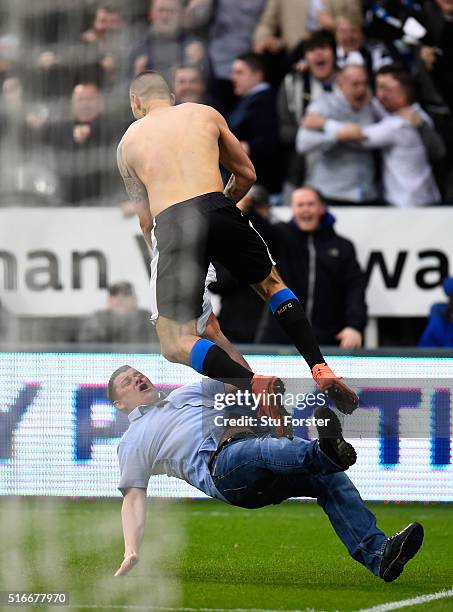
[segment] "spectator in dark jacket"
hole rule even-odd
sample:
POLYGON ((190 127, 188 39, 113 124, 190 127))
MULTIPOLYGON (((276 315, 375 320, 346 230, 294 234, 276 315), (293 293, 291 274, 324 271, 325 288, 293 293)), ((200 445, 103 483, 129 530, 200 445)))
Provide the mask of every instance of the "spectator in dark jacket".
POLYGON ((444 137, 447 150, 444 175, 439 177, 441 184, 445 186, 444 193, 446 201, 453 202, 453 47, 453 0, 434 0, 425 4, 422 22, 427 31, 420 52, 419 63, 417 67, 418 78, 421 86, 421 95, 423 104, 433 118, 437 129, 444 137))
POLYGON ((122 197, 122 188, 117 170, 114 151, 124 127, 118 121, 109 119, 105 113, 105 100, 97 85, 93 83, 80 83, 73 90, 71 102, 72 116, 71 120, 51 125, 49 129, 49 139, 55 151, 57 158, 58 172, 62 187, 64 201, 72 205, 113 205, 122 197))
POLYGON ((444 280, 443 284, 443 288, 448 298, 448 303, 436 303, 432 306, 429 319, 426 327, 420 339, 418 346, 421 347, 447 348, 453 348, 453 277, 449 277, 444 280))
POLYGON ((82 324, 78 338, 80 342, 93 342, 142 343, 157 342, 157 336, 153 326, 150 321, 151 313, 137 307, 137 300, 133 286, 128 282, 119 282, 109 287, 108 309, 98 311, 89 316, 82 324))
POLYGON ((228 118, 228 123, 231 130, 241 143, 254 164, 257 176, 257 182, 265 187, 271 193, 277 193, 281 190, 282 169, 278 159, 280 151, 275 93, 270 85, 265 79, 265 69, 261 58, 257 54, 249 53, 238 57, 233 65, 232 74, 232 80, 235 94, 240 97, 238 104, 228 118))
MULTIPOLYGON (((277 266, 284 280, 304 305, 305 310, 320 344, 333 345, 351 349, 361 346, 367 318, 367 309, 365 299, 365 278, 357 261, 354 246, 350 241, 336 234, 333 227, 335 219, 327 210, 320 194, 311 187, 303 187, 293 192, 292 203, 293 219, 288 223, 281 223, 269 229, 273 235, 271 242, 271 252, 277 260, 277 266)), ((272 317, 268 317, 266 312, 257 335, 257 341, 265 344, 280 343, 288 343, 288 340, 273 323, 272 317)), ((269 241, 269 234, 265 236, 269 241)))

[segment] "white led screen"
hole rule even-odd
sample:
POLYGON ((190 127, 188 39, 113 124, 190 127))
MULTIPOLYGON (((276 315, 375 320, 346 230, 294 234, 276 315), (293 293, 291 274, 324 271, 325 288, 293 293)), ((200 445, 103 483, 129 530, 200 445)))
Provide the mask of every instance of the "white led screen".
MULTIPOLYGON (((115 446, 129 422, 105 401, 106 384, 112 371, 126 363, 146 373, 154 383, 169 388, 200 379, 199 375, 187 367, 170 364, 158 355, 141 355, 21 353, 0 353, 0 495, 117 496, 118 469, 115 446)), ((352 380, 364 406, 357 413, 367 420, 366 435, 347 424, 361 421, 345 418, 345 430, 353 431, 352 440, 357 449, 358 461, 348 472, 365 500, 453 501, 453 469, 451 451, 451 400, 453 373, 453 359, 422 358, 332 357, 329 362, 336 372, 352 380), (399 428, 390 436, 383 433, 384 412, 379 404, 383 396, 389 400, 399 428)), ((258 373, 279 375, 293 383, 302 379, 305 386, 310 386, 309 373, 301 357, 249 356, 248 360, 258 373)), ((204 496, 183 481, 160 476, 150 480, 148 495, 175 497, 204 496)))

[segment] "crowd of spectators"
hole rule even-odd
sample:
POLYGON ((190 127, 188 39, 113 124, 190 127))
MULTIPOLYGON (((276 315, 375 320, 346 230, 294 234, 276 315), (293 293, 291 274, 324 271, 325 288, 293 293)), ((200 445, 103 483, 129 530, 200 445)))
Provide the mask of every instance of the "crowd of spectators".
POLYGON ((246 0, 139 0, 103 3, 38 0, 28 6, 12 2, 0 15, 0 139, 2 162, 0 193, 3 203, 22 190, 22 202, 33 198, 72 205, 117 205, 125 197, 115 171, 115 145, 131 118, 128 107, 127 84, 132 76, 148 68, 162 72, 176 91, 177 103, 193 100, 211 104, 227 116, 230 126, 257 165, 259 181, 271 192, 272 202, 289 203, 291 191, 307 181, 315 186, 329 202, 357 205, 376 204, 409 207, 451 202, 453 193, 453 88, 451 64, 453 53, 453 0, 246 0), (419 179, 405 198, 394 196, 401 192, 396 177, 407 187, 415 176, 419 179))
MULTIPOLYGON (((297 202, 308 198, 318 203, 315 248, 332 239, 341 257, 347 252, 351 265, 346 274, 357 272, 353 247, 336 235, 326 205, 416 207, 453 202, 453 0, 151 0, 105 1, 36 0, 32 3, 6 3, 0 12, 0 205, 20 205, 120 206, 130 211, 116 166, 116 145, 132 120, 127 92, 130 78, 146 69, 162 71, 175 93, 176 103, 197 102, 211 104, 225 115, 230 127, 255 164, 259 184, 268 189, 270 203, 292 205, 294 219, 282 241, 308 252, 306 232, 297 212, 297 202)), ((343 343, 343 329, 355 331, 354 344, 361 343, 367 308, 361 296, 356 311, 324 330, 326 342, 343 343)), ((264 318, 253 334, 277 343, 264 318)), ((239 293, 221 273, 215 290, 239 293)), ((291 253, 279 252, 281 268, 303 252, 291 253)), ((291 279, 289 270, 287 282, 300 283, 301 294, 307 291, 306 278, 291 279)), ((243 339, 240 329, 232 331, 232 339, 243 339)), ((261 219, 269 215, 270 208, 264 205, 261 219)), ((362 281, 357 280, 357 293, 363 292, 362 281)), ((343 313, 350 311, 344 294, 343 313)))

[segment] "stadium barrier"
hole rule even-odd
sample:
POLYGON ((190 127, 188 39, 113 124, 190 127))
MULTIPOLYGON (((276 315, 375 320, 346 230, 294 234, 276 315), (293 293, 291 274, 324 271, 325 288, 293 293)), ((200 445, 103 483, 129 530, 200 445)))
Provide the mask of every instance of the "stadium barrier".
MULTIPOLYGON (((105 307, 106 287, 116 281, 129 280, 135 284, 140 306, 147 309, 149 302, 149 256, 136 219, 123 217, 121 211, 115 208, 5 208, 0 210, 0 282, 3 303, 10 311, 22 316, 80 316, 105 307)), ((336 231, 354 242, 360 262, 368 277, 367 299, 370 317, 406 317, 427 316, 433 302, 445 300, 440 283, 449 273, 453 259, 453 246, 450 229, 453 225, 453 208, 443 207, 405 210, 401 209, 361 207, 356 209, 340 208, 333 211, 337 218, 336 231)), ((290 219, 291 211, 286 208, 275 208, 274 215, 283 220, 290 219)))
MULTIPOLYGON (((199 375, 187 367, 168 363, 158 355, 122 353, 74 353, 2 352, 0 359, 0 495, 25 495, 110 497, 119 495, 116 447, 128 423, 127 418, 109 405, 105 397, 106 384, 113 370, 126 363, 146 373, 154 383, 168 389, 199 379, 199 375)), ((451 402, 453 371, 453 358, 425 357, 366 357, 337 355, 329 358, 329 363, 351 383, 360 395, 361 407, 353 416, 344 418, 345 435, 357 447, 358 461, 348 472, 365 500, 422 501, 453 501, 453 486, 451 402)), ((314 385, 300 357, 255 354, 246 357, 256 371, 275 374, 285 379, 288 393, 313 392, 314 385)), ((161 497, 203 497, 199 491, 181 481, 163 476, 151 477, 148 494, 161 497)), ((298 401, 292 407, 296 417, 310 417, 310 409, 298 401)), ((301 424, 295 433, 308 438, 316 437, 316 431, 301 424)))

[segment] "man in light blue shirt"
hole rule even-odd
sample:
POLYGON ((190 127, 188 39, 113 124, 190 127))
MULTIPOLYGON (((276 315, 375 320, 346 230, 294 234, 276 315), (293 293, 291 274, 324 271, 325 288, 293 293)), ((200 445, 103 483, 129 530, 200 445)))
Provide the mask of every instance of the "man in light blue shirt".
POLYGON ((390 539, 376 525, 376 518, 365 506, 356 488, 344 473, 356 460, 356 454, 352 446, 344 440, 339 419, 320 399, 313 423, 318 429, 319 440, 309 441, 299 438, 277 437, 262 427, 275 423, 263 423, 249 407, 259 405, 259 398, 252 397, 246 405, 241 405, 241 396, 234 387, 212 380, 185 385, 164 396, 145 375, 127 365, 116 370, 109 379, 108 398, 117 409, 127 414, 130 424, 118 447, 120 470, 119 488, 123 494, 122 519, 125 547, 124 559, 115 576, 123 576, 138 562, 140 546, 143 538, 146 512, 146 492, 150 475, 164 474, 182 479, 210 496, 239 507, 256 508, 279 503, 291 497, 307 496, 316 498, 352 557, 387 582, 395 580, 403 571, 405 563, 414 556, 422 544, 423 527, 414 522, 390 539))
MULTIPOLYGON (((210 456, 217 448, 222 430, 213 423, 212 417, 217 416, 213 409, 215 393, 224 393, 224 384, 209 378, 202 382, 185 385, 173 391, 166 397, 159 393, 146 405, 138 405, 127 415, 130 423, 118 446, 118 456, 121 476, 119 486, 123 494, 131 487, 147 488, 150 475, 164 474, 184 480, 210 496, 225 499, 216 490, 207 466, 210 456)), ((144 389, 143 395, 149 395, 148 389, 144 389)), ((119 375, 120 385, 123 378, 119 375)))
MULTIPOLYGON (((342 140, 352 147, 361 155, 369 155, 371 149, 379 149, 382 153, 382 176, 384 201, 392 205, 407 208, 439 203, 440 195, 433 175, 429 160, 441 160, 445 153, 445 148, 441 138, 435 131, 432 121, 415 101, 416 83, 412 76, 398 65, 383 66, 378 72, 376 78, 376 99, 373 100, 372 109, 376 121, 367 125, 351 118, 336 120, 326 114, 322 116, 312 114, 310 108, 304 122, 304 127, 300 135, 302 139, 323 142, 342 140)), ((357 67, 351 66, 348 71, 356 71, 357 67)))

